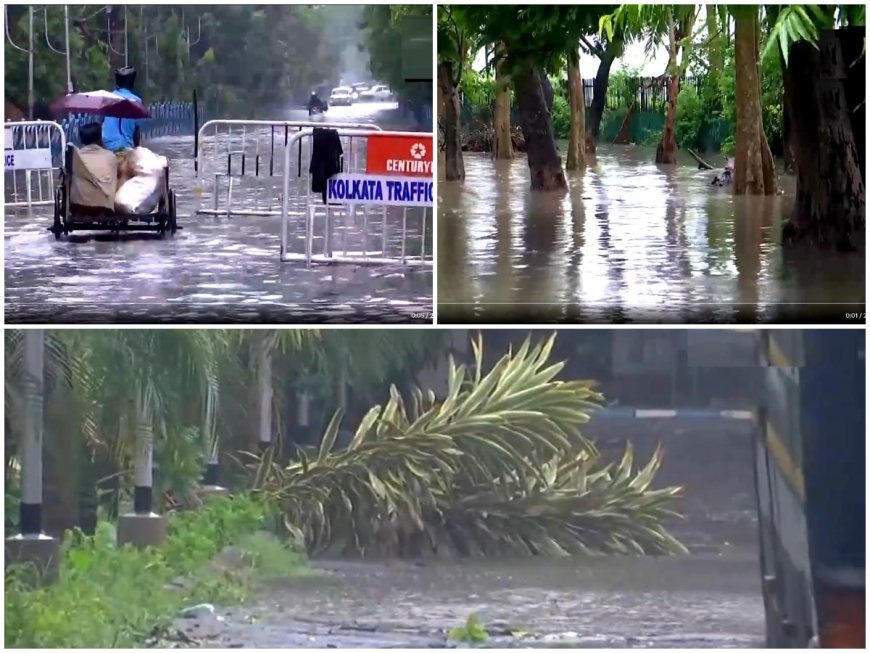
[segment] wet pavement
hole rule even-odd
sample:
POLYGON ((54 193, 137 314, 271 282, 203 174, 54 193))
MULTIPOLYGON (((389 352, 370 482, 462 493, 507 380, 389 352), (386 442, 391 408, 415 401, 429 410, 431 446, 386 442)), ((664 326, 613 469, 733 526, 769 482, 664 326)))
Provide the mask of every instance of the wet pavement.
POLYGON ((668 526, 687 546, 691 554, 665 557, 578 557, 570 559, 491 559, 431 562, 318 560, 315 564, 325 575, 271 582, 254 594, 248 605, 223 609, 199 620, 178 619, 173 626, 182 634, 167 644, 179 646, 271 648, 424 647, 465 646, 449 638, 450 631, 463 625, 471 614, 477 615, 489 633, 485 647, 548 648, 703 648, 764 647, 765 634, 757 552, 757 524, 752 497, 751 425, 729 419, 593 419, 586 428, 606 457, 619 457, 626 440, 635 444, 637 461, 644 462, 660 442, 666 450, 656 486, 680 484, 687 495, 678 507, 686 516, 668 526))
MULTIPOLYGON (((195 183, 192 136, 156 138, 145 144, 170 159, 171 185, 178 195, 180 232, 164 239, 149 233, 97 234, 78 232, 57 242, 46 229, 51 223, 51 207, 38 207, 31 218, 24 209, 9 209, 5 218, 6 322, 116 322, 400 322, 431 323, 432 269, 414 269, 398 264, 370 266, 350 264, 306 267, 304 263, 280 262, 281 222, 279 216, 196 215, 197 209, 211 207, 214 167, 226 164, 225 150, 231 145, 222 135, 215 151, 213 141, 205 141, 201 153, 207 184, 195 183)), ((279 141, 272 178, 266 175, 266 150, 261 151, 261 177, 252 176, 253 160, 249 161, 245 178, 235 178, 233 206, 273 203, 273 210, 280 208, 283 139, 279 141)), ((374 103, 330 108, 329 119, 336 122, 373 122, 385 129, 407 129, 412 126, 397 116, 394 104, 374 103)), ((303 251, 304 181, 291 191, 290 250, 303 251)), ((356 216, 336 227, 334 251, 339 252, 349 241, 351 248, 362 240, 362 217, 356 216)), ((398 236, 403 210, 391 207, 386 220, 389 233, 387 248, 393 255, 399 252, 398 236)), ((379 214, 371 219, 366 247, 371 250, 384 227, 379 214)), ((307 112, 288 110, 279 120, 307 120, 307 112)), ((408 223, 420 229, 422 209, 409 210, 408 223)), ((432 224, 430 212, 424 248, 431 254, 432 224)), ((249 132, 244 150, 257 147, 249 132)), ((237 131, 231 149, 242 149, 237 131)), ((226 179, 219 191, 225 201, 226 179)), ((363 151, 358 148, 355 157, 360 162, 363 151)))
POLYGON ((173 625, 200 646, 261 648, 430 647, 458 646, 448 635, 452 629, 463 626, 470 615, 477 615, 489 633, 486 647, 595 648, 759 647, 764 645, 763 607, 760 594, 757 559, 753 551, 731 550, 725 553, 666 557, 487 560, 422 564, 405 563, 319 562, 316 566, 329 572, 325 577, 283 581, 259 591, 249 605, 226 609, 198 620, 180 619, 173 625))
POLYGON ((681 322, 859 321, 846 316, 850 311, 863 313, 865 269, 864 254, 827 253, 818 251, 784 252, 779 245, 780 227, 794 203, 794 177, 780 176, 785 193, 777 197, 734 197, 729 190, 710 186, 716 171, 700 171, 688 157, 676 168, 657 167, 650 147, 603 146, 583 177, 569 173, 569 193, 531 193, 525 156, 508 161, 492 161, 488 154, 465 153, 466 179, 463 183, 438 181, 439 320, 443 322, 488 321, 681 322))

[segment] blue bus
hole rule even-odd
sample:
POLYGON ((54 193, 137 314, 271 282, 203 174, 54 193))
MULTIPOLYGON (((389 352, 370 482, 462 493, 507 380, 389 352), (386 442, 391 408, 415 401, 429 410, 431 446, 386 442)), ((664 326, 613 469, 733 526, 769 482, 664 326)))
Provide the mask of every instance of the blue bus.
POLYGON ((798 330, 778 329, 759 332, 764 397, 759 412, 759 426, 754 444, 756 493, 759 515, 761 573, 769 647, 865 648, 865 373, 865 330, 798 330))

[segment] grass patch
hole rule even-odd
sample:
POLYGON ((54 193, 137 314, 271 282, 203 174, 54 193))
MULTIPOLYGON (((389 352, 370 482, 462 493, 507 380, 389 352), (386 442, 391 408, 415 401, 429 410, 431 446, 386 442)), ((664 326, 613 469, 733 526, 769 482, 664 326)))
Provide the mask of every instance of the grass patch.
POLYGON ((471 644, 480 644, 485 643, 488 639, 488 633, 485 626, 477 614, 470 614, 464 625, 450 630, 449 634, 449 638, 456 641, 471 644))
POLYGON ((148 635, 169 625, 183 607, 202 602, 233 603, 244 601, 254 581, 265 576, 290 576, 306 572, 307 562, 303 552, 258 529, 268 526, 273 511, 260 501, 245 496, 210 500, 201 510, 174 514, 169 517, 169 534, 164 546, 140 551, 129 547, 117 548, 113 524, 101 522, 95 536, 87 537, 78 532, 67 533, 62 549, 60 582, 48 587, 32 589, 25 582, 27 569, 13 565, 6 570, 5 648, 129 648, 141 646, 148 635))

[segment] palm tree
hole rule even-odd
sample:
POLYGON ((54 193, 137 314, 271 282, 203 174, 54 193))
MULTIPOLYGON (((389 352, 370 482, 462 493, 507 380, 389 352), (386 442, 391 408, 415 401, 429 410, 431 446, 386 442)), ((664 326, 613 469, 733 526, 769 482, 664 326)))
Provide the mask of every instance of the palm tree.
MULTIPOLYGON (((183 494, 196 490, 204 468, 231 459, 238 451, 254 449, 260 433, 276 444, 284 440, 287 391, 299 387, 300 375, 313 376, 320 385, 314 388, 330 405, 344 388, 352 388, 367 401, 372 394, 366 392, 437 351, 440 334, 422 331, 215 330, 47 330, 46 334, 45 397, 46 435, 45 460, 46 530, 57 535, 88 518, 92 524, 96 505, 95 486, 101 478, 151 488, 151 457, 160 464, 155 487, 183 494), (335 382, 344 366, 344 381, 335 382), (136 468, 132 478, 127 471, 136 468)), ((6 380, 7 470, 12 470, 26 431, 28 402, 23 364, 24 340, 21 330, 6 332, 6 380)))

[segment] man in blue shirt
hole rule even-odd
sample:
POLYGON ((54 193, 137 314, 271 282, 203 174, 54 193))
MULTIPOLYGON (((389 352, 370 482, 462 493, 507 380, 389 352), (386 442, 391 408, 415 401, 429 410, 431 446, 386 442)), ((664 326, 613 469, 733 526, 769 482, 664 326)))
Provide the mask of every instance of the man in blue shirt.
MULTIPOLYGON (((103 122, 102 136, 105 147, 111 151, 118 152, 139 146, 141 135, 139 125, 140 120, 135 119, 106 117, 103 122)), ((113 93, 142 103, 142 99, 133 92, 136 76, 136 70, 132 67, 123 67, 115 71, 116 88, 113 93)))

